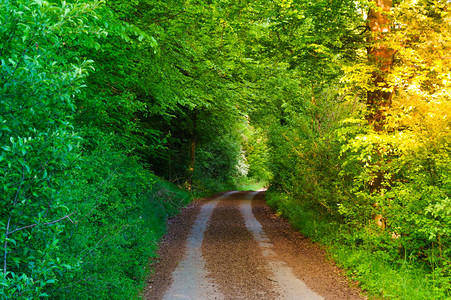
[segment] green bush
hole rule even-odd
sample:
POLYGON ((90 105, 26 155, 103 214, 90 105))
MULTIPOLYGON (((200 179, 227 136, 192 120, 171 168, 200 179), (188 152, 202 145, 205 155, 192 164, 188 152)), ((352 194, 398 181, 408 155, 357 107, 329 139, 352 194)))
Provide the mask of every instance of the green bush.
POLYGON ((363 258, 353 259, 338 255, 337 259, 356 274, 364 287, 375 293, 389 293, 392 298, 408 299, 408 294, 413 292, 418 273, 427 278, 424 288, 432 291, 422 290, 420 294, 442 299, 450 296, 450 227, 450 161, 448 147, 442 143, 426 143, 412 148, 409 139, 390 134, 374 133, 363 121, 348 120, 335 130, 331 136, 326 135, 312 139, 296 138, 296 131, 277 127, 273 139, 275 144, 272 159, 275 171, 273 190, 285 192, 286 196, 270 195, 270 202, 298 228, 313 238, 334 246, 332 252, 347 249, 352 257, 360 251, 369 257, 367 264, 363 258), (381 287, 381 280, 388 280, 382 272, 386 272, 395 277, 402 277, 404 270, 408 276, 408 289, 402 289, 392 285, 381 287), (373 218, 377 215, 381 215, 381 227, 377 226, 373 218), (396 270, 400 265, 404 266, 400 274, 396 270))
POLYGON ((60 238, 62 245, 58 254, 62 261, 69 262, 72 268, 60 274, 56 287, 48 292, 53 299, 123 299, 135 293, 141 285, 149 271, 146 267, 149 259, 155 256, 157 242, 165 231, 167 218, 173 215, 191 199, 190 195, 181 191, 176 187, 162 181, 144 169, 135 158, 122 154, 109 147, 104 147, 81 159, 80 167, 71 174, 74 184, 68 189, 60 191, 65 198, 72 199, 69 209, 78 212, 72 219, 73 223, 66 223, 64 232, 60 238))
POLYGON ((60 192, 72 183, 64 180, 67 171, 73 167, 78 154, 77 147, 79 139, 74 132, 71 116, 75 108, 73 98, 83 86, 87 72, 92 66, 91 61, 76 58, 76 52, 66 45, 69 38, 75 43, 81 39, 88 44, 105 33, 95 22, 98 2, 82 3, 51 3, 43 1, 16 1, 2 0, 0 14, 0 183, 2 190, 0 200, 2 209, 0 213, 1 244, 2 248, 1 297, 9 299, 30 299, 46 296, 46 290, 56 282, 58 274, 66 271, 70 266, 61 261, 57 254, 61 246, 60 236, 64 229, 63 221, 67 221, 71 213, 67 207, 68 203, 60 192))

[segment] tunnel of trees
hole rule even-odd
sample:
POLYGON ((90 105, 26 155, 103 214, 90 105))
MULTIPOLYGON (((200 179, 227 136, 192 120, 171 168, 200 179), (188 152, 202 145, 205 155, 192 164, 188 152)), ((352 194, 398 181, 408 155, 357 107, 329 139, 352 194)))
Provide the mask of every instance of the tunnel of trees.
POLYGON ((443 299, 451 297, 451 4, 444 0, 244 0, 240 1, 218 0, 0 0, 0 263, 0 296, 4 299, 121 299, 138 294, 149 271, 146 267, 165 228, 165 221, 194 198, 229 189, 245 188, 255 183, 269 187, 266 200, 303 232, 330 248, 331 256, 361 282, 361 287, 376 295, 408 300, 414 292, 420 299, 443 299))

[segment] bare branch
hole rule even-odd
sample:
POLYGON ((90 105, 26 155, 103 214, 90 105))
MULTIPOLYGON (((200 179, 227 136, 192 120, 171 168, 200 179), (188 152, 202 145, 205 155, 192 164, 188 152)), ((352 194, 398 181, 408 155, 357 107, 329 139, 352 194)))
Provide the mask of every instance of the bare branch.
MULTIPOLYGON (((44 103, 41 101, 38 102, 31 105, 25 106, 23 106, 15 110, 11 110, 4 112, 0 113, 1 116, 4 116, 18 113, 22 111, 27 110, 36 106, 44 103)), ((37 93, 38 89, 36 89, 28 98, 27 100, 33 96, 37 93)), ((13 96, 17 96, 15 95, 10 95, 13 96)))
POLYGON ((231 88, 227 88, 227 90, 231 90, 234 91, 232 90, 246 89, 261 90, 263 90, 263 88, 250 86, 237 86, 239 87, 231 88))
MULTIPOLYGON (((9 232, 10 225, 12 214, 10 213, 7 224, 6 229, 5 235, 4 250, 3 266, 3 270, 4 274, 6 274, 7 266, 7 255, 8 253, 7 248, 8 244, 7 239, 6 239, 11 232, 9 232)), ((25 179, 25 168, 23 164, 22 167, 22 176, 21 181, 17 189, 14 200, 13 205, 13 206, 17 204, 20 191, 22 186, 25 179)))
MULTIPOLYGON (((6 238, 5 238, 4 247, 4 253, 3 270, 3 271, 6 276, 7 262, 7 246, 8 244, 6 238)), ((10 213, 8 220, 6 230, 6 235, 4 236, 7 237, 10 225, 11 218, 11 214, 10 213)))
MULTIPOLYGON (((73 223, 75 223, 69 217, 76 213, 74 212, 72 212, 72 213, 61 218, 60 219, 45 223, 41 224, 42 225, 44 226, 54 224, 63 220, 67 218, 73 223)), ((15 233, 15 232, 23 230, 28 228, 32 228, 37 226, 40 224, 32 224, 30 225, 29 225, 16 229, 12 231, 7 234, 8 235, 15 233)))
POLYGON ((14 200, 13 205, 16 205, 18 201, 19 194, 22 186, 25 179, 25 167, 26 166, 22 165, 22 176, 21 181, 17 190, 16 191, 16 192, 14 200))
POLYGON ((186 12, 187 11, 183 10, 179 12, 169 16, 165 16, 165 17, 160 19, 156 18, 149 20, 154 22, 158 24, 159 24, 164 21, 170 20, 175 18, 181 14, 186 13, 186 12))

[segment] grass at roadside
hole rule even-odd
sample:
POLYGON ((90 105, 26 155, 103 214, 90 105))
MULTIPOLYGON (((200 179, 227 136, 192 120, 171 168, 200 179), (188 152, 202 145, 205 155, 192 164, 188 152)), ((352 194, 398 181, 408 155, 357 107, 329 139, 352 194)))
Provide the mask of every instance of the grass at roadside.
MULTIPOLYGON (((146 226, 153 234, 147 240, 148 255, 142 262, 157 258, 158 243, 166 232, 166 222, 168 218, 178 214, 181 208, 187 205, 192 199, 192 194, 167 181, 155 176, 154 179, 155 182, 149 194, 150 196, 143 201, 143 219, 145 220, 146 226)), ((146 277, 154 270, 146 270, 146 272, 140 276, 139 283, 136 287, 136 293, 133 297, 133 299, 141 299, 141 293, 147 284, 146 277)))
POLYGON ((364 290, 371 299, 378 299, 382 298, 391 299, 415 300, 432 299, 450 299, 448 295, 442 294, 440 287, 441 283, 432 277, 426 266, 419 265, 407 259, 403 260, 393 260, 384 251, 376 251, 369 245, 355 243, 355 233, 350 233, 346 230, 335 220, 310 208, 287 195, 277 192, 271 191, 266 193, 266 202, 281 215, 289 220, 295 228, 314 241, 324 245, 331 258, 340 266, 347 270, 348 277, 359 282, 359 286, 364 290))

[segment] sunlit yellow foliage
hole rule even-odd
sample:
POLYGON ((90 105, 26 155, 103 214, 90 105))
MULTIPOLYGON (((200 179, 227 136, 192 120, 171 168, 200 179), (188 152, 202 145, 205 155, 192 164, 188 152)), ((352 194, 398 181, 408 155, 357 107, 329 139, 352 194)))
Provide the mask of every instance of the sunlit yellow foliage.
POLYGON ((392 48, 396 50, 395 63, 390 76, 390 82, 396 91, 388 118, 387 131, 410 131, 404 136, 410 136, 415 144, 421 147, 427 145, 433 147, 450 141, 451 111, 451 22, 450 7, 449 3, 423 4, 413 1, 405 1, 396 8, 393 15, 395 28, 390 39, 392 48))

